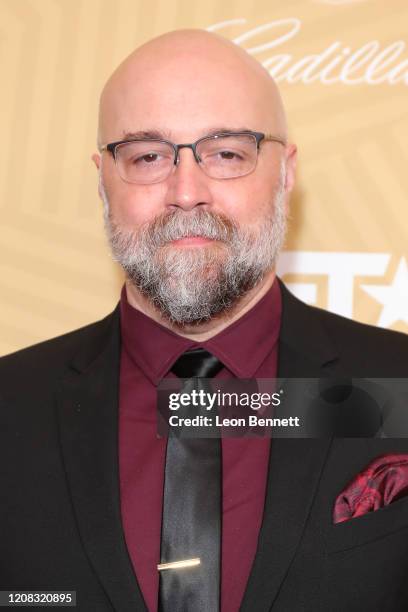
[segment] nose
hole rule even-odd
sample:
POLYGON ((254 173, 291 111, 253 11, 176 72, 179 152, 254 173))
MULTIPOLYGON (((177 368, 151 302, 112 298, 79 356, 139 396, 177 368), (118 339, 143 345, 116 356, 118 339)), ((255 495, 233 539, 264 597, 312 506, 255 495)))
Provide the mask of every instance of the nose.
POLYGON ((205 175, 196 161, 192 149, 185 148, 179 151, 179 162, 168 179, 168 187, 166 197, 166 202, 167 206, 181 208, 186 211, 191 210, 197 206, 210 205, 212 202, 212 196, 210 186, 211 179, 205 175))

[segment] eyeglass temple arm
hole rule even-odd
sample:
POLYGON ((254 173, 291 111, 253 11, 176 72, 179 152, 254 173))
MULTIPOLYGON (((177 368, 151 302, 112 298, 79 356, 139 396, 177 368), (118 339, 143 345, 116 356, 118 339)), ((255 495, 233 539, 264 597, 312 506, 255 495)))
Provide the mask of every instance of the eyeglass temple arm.
POLYGON ((277 142, 285 146, 287 145, 287 140, 281 137, 275 136, 271 134, 265 134, 263 141, 270 141, 277 142))

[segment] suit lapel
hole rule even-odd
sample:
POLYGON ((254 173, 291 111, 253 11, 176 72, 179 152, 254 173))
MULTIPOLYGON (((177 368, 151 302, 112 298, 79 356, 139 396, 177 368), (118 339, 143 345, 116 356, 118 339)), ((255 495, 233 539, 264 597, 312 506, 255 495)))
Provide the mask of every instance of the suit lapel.
MULTIPOLYGON (((241 608, 241 612, 264 611, 271 609, 297 550, 319 484, 319 480, 329 452, 331 443, 330 439, 277 439, 272 438, 264 515, 258 541, 258 548, 241 608)), ((283 306, 279 350, 279 378, 320 378, 337 362, 336 352, 313 310, 300 302, 281 284, 283 306)))
POLYGON ((97 328, 101 332, 95 335, 94 342, 88 343, 76 357, 61 386, 57 408, 63 457, 74 509, 81 538, 90 562, 115 610, 119 612, 130 612, 146 610, 133 570, 126 546, 121 522, 118 457, 118 401, 120 348, 119 313, 117 309, 113 315, 97 328))

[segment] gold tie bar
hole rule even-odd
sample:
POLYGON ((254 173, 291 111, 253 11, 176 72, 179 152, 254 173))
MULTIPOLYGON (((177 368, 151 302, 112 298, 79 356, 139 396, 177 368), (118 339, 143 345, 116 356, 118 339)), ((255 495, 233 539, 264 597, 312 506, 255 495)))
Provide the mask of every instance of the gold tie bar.
POLYGON ((172 562, 164 563, 156 565, 158 570, 159 571, 170 569, 178 569, 200 565, 200 558, 194 558, 172 562))

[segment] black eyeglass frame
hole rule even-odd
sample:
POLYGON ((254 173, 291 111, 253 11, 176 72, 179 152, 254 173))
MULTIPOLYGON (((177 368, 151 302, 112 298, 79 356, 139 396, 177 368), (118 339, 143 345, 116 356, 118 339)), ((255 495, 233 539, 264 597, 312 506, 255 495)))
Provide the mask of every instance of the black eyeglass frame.
POLYGON ((109 143, 100 147, 100 152, 109 151, 116 162, 116 155, 117 147, 128 143, 137 142, 144 142, 148 141, 167 144, 173 148, 174 152, 174 165, 178 165, 179 161, 179 151, 183 148, 191 148, 197 163, 201 163, 202 161, 196 149, 199 144, 204 141, 223 137, 236 136, 251 136, 255 138, 257 151, 259 151, 261 142, 271 141, 280 143, 285 147, 287 143, 286 140, 280 137, 265 133, 252 131, 244 131, 240 132, 222 132, 212 135, 202 137, 193 143, 186 143, 176 144, 164 139, 150 138, 135 138, 122 140, 109 143))

